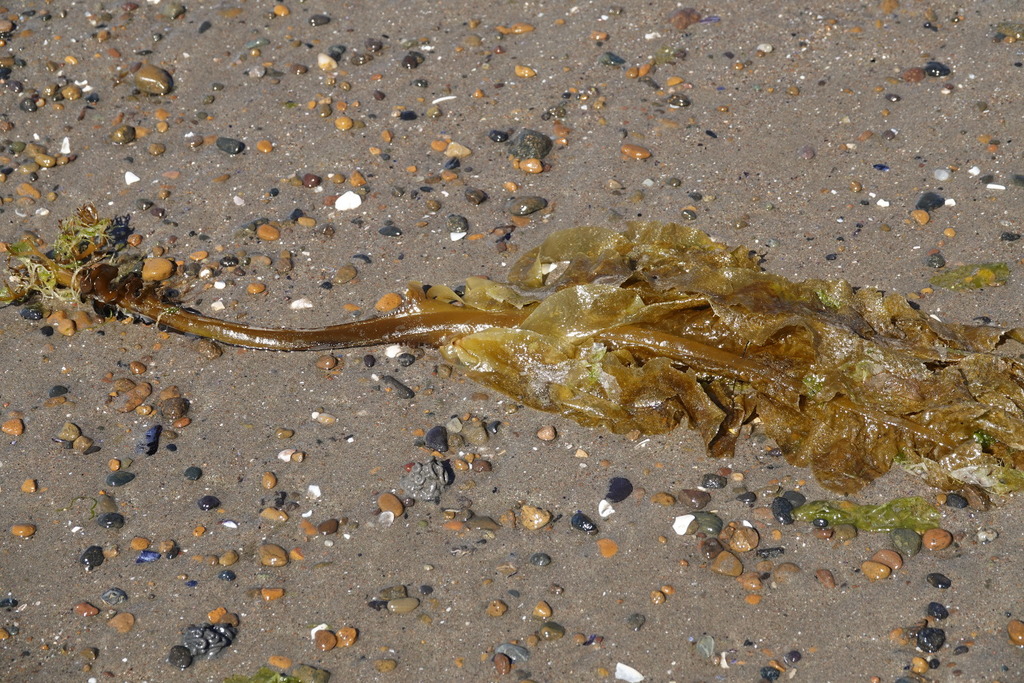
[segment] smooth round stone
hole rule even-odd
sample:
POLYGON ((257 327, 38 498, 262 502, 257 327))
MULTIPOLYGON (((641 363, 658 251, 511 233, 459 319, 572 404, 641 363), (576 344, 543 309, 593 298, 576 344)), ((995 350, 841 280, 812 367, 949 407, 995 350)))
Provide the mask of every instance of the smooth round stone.
POLYGON ((263 544, 258 548, 257 555, 261 565, 271 567, 280 567, 288 564, 288 558, 287 553, 283 547, 275 544, 263 544))
POLYGON ((101 515, 96 518, 96 521, 99 526, 106 529, 122 529, 125 523, 125 519, 122 514, 114 512, 109 512, 101 515))
POLYGON ((864 561, 861 566, 862 573, 871 581, 883 580, 889 577, 893 570, 888 566, 880 562, 874 561, 864 561))
POLYGON ((449 232, 460 233, 468 232, 469 228, 469 221, 463 216, 455 214, 449 214, 446 219, 446 228, 449 232))
POLYGON ((529 159, 543 159, 551 151, 553 144, 551 139, 545 134, 535 130, 527 129, 521 129, 512 139, 509 145, 508 153, 518 160, 529 159))
POLYGON ((237 578, 235 572, 229 569, 225 569, 218 573, 217 577, 221 580, 229 582, 233 581, 237 578))
POLYGON ((448 431, 444 426, 439 425, 429 429, 424 438, 424 441, 427 448, 443 453, 448 451, 449 447, 448 436, 448 431))
POLYGON ((598 527, 590 518, 581 511, 577 511, 571 516, 570 523, 573 528, 589 535, 593 535, 598 533, 598 527))
POLYGON ((714 473, 709 473, 702 476, 700 486, 705 489, 716 490, 725 488, 728 482, 727 478, 721 475, 714 473))
POLYGON ((924 70, 927 75, 933 77, 943 77, 948 76, 951 72, 949 67, 937 61, 928 61, 924 67, 924 70))
POLYGON ((937 652, 944 644, 946 639, 946 635, 944 630, 940 628, 927 627, 921 629, 917 635, 917 646, 922 652, 929 653, 937 652))
POLYGON ((187 669, 193 663, 193 657, 188 648, 182 645, 176 645, 171 647, 167 659, 168 663, 172 666, 178 669, 183 670, 187 669))
POLYGON ((891 550, 884 549, 878 551, 872 556, 871 560, 885 565, 894 571, 899 570, 903 565, 903 558, 898 552, 891 550))
POLYGON ((646 616, 640 613, 632 613, 626 619, 626 624, 634 631, 640 631, 646 622, 646 616))
POLYGON ((896 550, 904 557, 912 557, 920 552, 922 545, 922 539, 920 535, 911 529, 900 528, 890 532, 890 538, 896 550))
POLYGON ((963 509, 968 507, 969 503, 965 497, 956 493, 948 493, 946 497, 945 504, 947 506, 956 509, 963 509))
POLYGON ((858 532, 855 526, 851 524, 839 524, 832 528, 833 532, 833 538, 840 542, 844 542, 852 540, 857 537, 858 532))
POLYGON ((380 591, 376 597, 385 602, 407 597, 408 591, 405 585, 399 584, 400 585, 390 586, 385 588, 380 591))
POLYGON ((465 190, 465 197, 468 202, 473 205, 479 205, 486 201, 488 197, 487 193, 482 190, 474 188, 469 188, 465 190))
POLYGON ((509 200, 506 205, 506 209, 511 215, 520 217, 530 215, 545 208, 548 204, 547 200, 542 197, 536 196, 525 196, 523 197, 515 197, 509 200))
POLYGON ((781 495, 791 503, 793 508, 799 507, 807 503, 806 496, 799 492, 791 490, 787 490, 781 495))
POLYGON ((208 511, 220 507, 221 503, 220 499, 212 495, 207 495, 202 497, 197 501, 197 505, 201 510, 208 511))
POLYGON ((544 621, 538 630, 538 634, 542 640, 551 641, 561 639, 565 634, 565 628, 558 623, 553 621, 544 621))
POLYGON ((948 577, 941 573, 929 573, 926 578, 927 582, 933 587, 941 589, 948 589, 951 585, 951 581, 948 577))
POLYGON ((310 26, 315 27, 322 26, 327 24, 331 22, 331 17, 325 14, 314 14, 309 17, 308 22, 310 26))
POLYGON ((939 528, 933 528, 925 532, 921 538, 922 544, 925 548, 935 551, 944 549, 951 545, 953 539, 952 535, 949 531, 939 528))
POLYGON ((218 137, 215 143, 218 149, 230 155, 236 155, 240 153, 244 150, 245 146, 243 142, 236 139, 225 137, 218 137))
POLYGON ((106 478, 106 485, 112 487, 118 487, 126 485, 135 479, 136 475, 130 471, 119 471, 110 473, 106 478))
POLYGON ((934 192, 926 192, 921 195, 916 203, 915 208, 921 210, 930 212, 935 210, 944 206, 945 200, 942 196, 934 192))
POLYGON ((793 524, 794 520, 792 513, 794 507, 788 498, 780 496, 773 499, 771 506, 771 511, 775 519, 781 524, 786 525, 793 524))
POLYGON ((733 577, 739 577, 743 572, 743 566, 741 561, 734 555, 730 552, 724 550, 716 555, 710 566, 711 570, 717 573, 733 577))
POLYGON ((118 127, 111 133, 110 138, 111 142, 115 144, 127 144, 133 142, 136 138, 136 132, 134 126, 127 125, 123 125, 118 127))
POLYGON ((174 273, 176 269, 175 263, 169 259, 163 258, 148 258, 143 261, 142 276, 143 280, 149 282, 157 282, 165 280, 171 277, 174 273))
POLYGON ((141 92, 151 95, 165 95, 171 92, 173 88, 173 80, 169 72, 151 64, 145 64, 134 73, 134 83, 136 88, 141 92))
POLYGON ((190 466, 183 472, 184 476, 187 480, 194 481, 198 480, 202 477, 203 473, 202 469, 196 466, 190 466))
POLYGON ((949 614, 948 610, 942 603, 936 602, 930 602, 926 610, 926 614, 930 617, 940 620, 948 618, 949 614))
POLYGON ((530 563, 536 566, 546 566, 552 563, 552 558, 546 553, 539 552, 531 555, 529 559, 530 563))
POLYGON ((693 510, 700 510, 707 506, 711 500, 711 495, 705 491, 701 491, 697 489, 683 489, 677 493, 676 498, 679 503, 693 510))
POLYGON ((523 505, 521 509, 521 525, 530 530, 536 530, 541 528, 548 524, 552 517, 550 512, 541 508, 528 505, 523 505))
POLYGON ((85 549, 79 558, 79 562, 89 571, 103 564, 104 558, 102 546, 93 545, 85 549))
POLYGON ((408 613, 416 609, 420 603, 419 599, 414 597, 404 597, 388 601, 387 606, 388 611, 395 614, 403 614, 408 613))

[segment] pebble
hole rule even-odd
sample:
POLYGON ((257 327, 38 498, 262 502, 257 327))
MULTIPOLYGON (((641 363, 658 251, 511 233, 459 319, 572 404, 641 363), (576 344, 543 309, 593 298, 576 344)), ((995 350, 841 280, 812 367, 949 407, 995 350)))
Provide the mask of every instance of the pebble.
POLYGON ((940 528, 934 528, 925 532, 921 538, 922 546, 928 549, 935 551, 942 550, 950 546, 953 540, 952 534, 950 532, 940 528))
POLYGON ((1024 646, 1024 622, 1016 619, 1009 620, 1007 627, 1007 633, 1010 642, 1015 645, 1024 646))
POLYGON ((598 550, 602 557, 607 558, 613 557, 619 550, 618 545, 613 539, 602 538, 597 541, 598 550))
POLYGON ((549 641, 557 640, 565 636, 565 628, 559 623, 552 621, 544 621, 538 630, 538 634, 542 640, 549 641))
POLYGON ((288 564, 288 555, 284 548, 278 545, 269 543, 261 545, 258 549, 257 555, 261 565, 271 567, 281 567, 288 564))
POLYGON ((487 615, 494 617, 499 617, 505 614, 508 610, 508 606, 503 600, 493 600, 488 603, 486 610, 487 615))
POLYGON ((212 495, 204 495, 196 502, 200 510, 207 511, 221 507, 221 503, 220 499, 212 495))
POLYGON ((133 481, 136 477, 134 473, 122 470, 120 471, 112 472, 105 479, 107 486, 114 487, 121 487, 133 481))
POLYGON ((521 517, 520 522, 522 526, 530 530, 535 530, 545 527, 551 520, 552 516, 550 512, 544 509, 529 505, 523 505, 521 509, 521 517))
POLYGON ((607 491, 604 497, 604 499, 611 503, 616 503, 621 502, 630 496, 633 491, 633 486, 629 479, 622 477, 614 477, 610 479, 607 491))
POLYGON ((874 561, 866 561, 861 564, 861 572, 871 581, 883 580, 889 577, 893 570, 888 566, 880 562, 874 561))
POLYGON ((711 495, 705 491, 694 489, 683 489, 678 492, 676 496, 678 502, 683 505, 693 510, 701 510, 709 504, 711 500, 711 495))
POLYGON ((729 539, 728 543, 731 549, 738 552, 748 552, 755 549, 758 546, 760 538, 758 531, 754 527, 739 526, 729 539))
POLYGON ((551 564, 552 558, 546 553, 539 552, 531 555, 529 559, 530 563, 537 566, 547 566, 551 564))
POLYGON ((395 495, 391 493, 384 493, 379 496, 376 503, 382 512, 391 512, 397 518, 402 516, 405 511, 404 505, 400 499, 395 495))
POLYGON ((225 137, 217 137, 215 144, 218 149, 230 155, 236 155, 242 152, 246 145, 241 141, 233 138, 225 137))
POLYGON ((700 12, 693 8, 681 8, 672 13, 668 19, 669 23, 678 31, 684 31, 691 26, 698 23, 702 18, 700 12))
POLYGON ((773 499, 771 506, 772 515, 780 524, 787 525, 793 524, 794 520, 792 513, 794 507, 787 497, 780 496, 773 499))
POLYGON ((525 647, 511 643, 505 643, 495 647, 495 652, 501 654, 507 655, 514 664, 524 664, 528 662, 530 655, 529 651, 525 647))
POLYGON ((890 532, 890 538, 897 552, 906 557, 912 557, 919 553, 922 546, 922 540, 921 535, 911 529, 900 528, 890 532))
POLYGON ((24 431, 24 422, 19 418, 13 418, 4 422, 0 427, 0 431, 10 436, 20 436, 24 431))
POLYGON ((148 258, 143 261, 142 276, 142 280, 147 281, 156 282, 165 280, 169 278, 174 274, 176 267, 172 260, 164 258, 148 258))
POLYGON ((926 609, 926 614, 930 617, 940 620, 948 618, 949 614, 948 610, 942 603, 936 602, 930 602, 926 609))
POLYGON ((19 523, 11 526, 10 530, 13 535, 20 538, 28 538, 32 536, 36 533, 36 526, 28 523, 19 523))
POLYGON ((184 470, 183 475, 187 480, 192 481, 198 481, 203 475, 203 471, 200 467, 194 466, 190 466, 184 470))
POLYGON ((597 534, 599 530, 596 524, 585 514, 581 511, 577 510, 570 519, 570 525, 575 529, 589 535, 597 534))
POLYGON ((79 558, 79 563, 85 566, 86 571, 90 571, 102 565, 105 559, 102 547, 94 545, 85 549, 79 558))
POLYGON ((512 664, 511 659, 506 655, 498 653, 493 656, 492 660, 497 676, 503 676, 511 672, 512 664))
POLYGON ((871 560, 885 565, 895 572, 903 567, 903 559, 898 552, 891 550, 879 550, 872 556, 871 560))
POLYGON ((512 197, 506 204, 506 210, 513 216, 521 217, 533 214, 545 208, 548 204, 547 200, 542 197, 536 196, 525 196, 521 197, 512 197))
POLYGON ((652 503, 666 507, 670 507, 676 504, 676 499, 672 494, 665 492, 657 492, 651 495, 651 501, 652 503))
POLYGON ((956 493, 948 493, 946 496, 945 505, 955 509, 963 509, 968 507, 969 503, 965 497, 956 493))
POLYGON ((193 657, 188 648, 182 645, 176 645, 171 647, 167 657, 167 660, 170 665, 180 670, 186 670, 193 662, 193 657))
MULTIPOLYGON (((544 159, 551 150, 553 145, 551 138, 543 133, 535 130, 527 129, 520 129, 509 143, 508 153, 517 160, 532 159, 544 159)), ((492 140, 496 139, 492 134, 492 140)), ((494 140, 498 143, 502 140, 494 140)))
POLYGON ((338 644, 338 639, 334 632, 327 629, 318 629, 313 638, 314 647, 319 651, 326 652, 334 649, 338 644))
POLYGON ((702 475, 700 487, 713 490, 724 489, 728 483, 728 479, 720 474, 714 473, 710 473, 702 475))
POLYGON ((134 73, 134 83, 136 88, 141 92, 150 95, 160 96, 169 94, 172 90, 174 85, 172 76, 165 70, 150 64, 144 64, 134 73))
POLYGON ((415 392, 409 387, 394 377, 389 375, 385 375, 380 378, 381 384, 390 389, 392 394, 398 398, 408 400, 415 397, 415 392))
POLYGON ((109 605, 115 605, 120 604, 128 600, 128 596, 126 592, 120 588, 112 587, 103 592, 101 599, 109 605))
POLYGON ((735 555, 728 551, 722 551, 716 555, 710 566, 711 570, 717 573, 733 577, 739 577, 743 572, 743 567, 742 563, 735 555))
POLYGON ((620 153, 625 157, 641 160, 651 157, 651 152, 646 148, 638 145, 627 143, 620 146, 620 153))
POLYGON ((945 632, 942 628, 926 627, 919 630, 917 634, 917 646, 922 652, 931 653, 937 652, 944 645, 946 638, 945 632))
POLYGON ((933 587, 941 589, 947 589, 951 587, 951 581, 948 577, 941 573, 929 573, 926 577, 927 582, 933 587))
POLYGON ((117 614, 108 620, 107 624, 119 633, 127 633, 131 631, 136 621, 133 614, 125 612, 122 612, 117 614))
POLYGON ((115 512, 108 512, 100 515, 96 518, 96 522, 101 528, 118 530, 124 527, 125 519, 122 514, 115 512))

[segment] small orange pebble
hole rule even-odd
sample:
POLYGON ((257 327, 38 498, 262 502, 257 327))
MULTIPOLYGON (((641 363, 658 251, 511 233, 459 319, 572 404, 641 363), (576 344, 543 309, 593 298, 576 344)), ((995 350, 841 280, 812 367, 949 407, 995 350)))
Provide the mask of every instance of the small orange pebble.
POLYGON ((451 520, 443 523, 442 528, 452 531, 461 531, 465 528, 465 524, 461 521, 457 520, 451 520))
POLYGON ((284 588, 260 588, 260 595, 261 599, 267 602, 277 600, 283 597, 285 593, 284 588))
POLYGON ((521 78, 531 78, 536 76, 536 71, 529 66, 521 65, 517 65, 514 67, 514 71, 517 76, 521 78))
POLYGON ((1024 622, 1014 619, 1008 623, 1007 628, 1008 637, 1011 643, 1020 646, 1024 646, 1024 622))
POLYGON ((273 143, 268 140, 264 139, 257 142, 256 145, 257 150, 263 153, 269 153, 273 151, 274 147, 273 143))
POLYGON ((934 528, 926 531, 922 536, 922 546, 931 550, 936 551, 945 549, 952 543, 953 539, 952 535, 949 531, 939 528, 934 528))
POLYGON ((21 485, 21 491, 24 493, 34 493, 38 491, 38 482, 34 479, 26 479, 21 485))
POLYGON ((879 550, 872 556, 871 560, 885 565, 895 572, 903 567, 903 558, 899 553, 893 550, 879 550))
POLYGON ((956 236, 956 230, 952 228, 947 228, 943 230, 943 235, 948 238, 952 238, 956 236))
POLYGON ((349 176, 348 180, 349 184, 354 187, 361 187, 367 184, 366 179, 360 171, 355 171, 349 176))
POLYGON ((874 581, 883 580, 887 578, 891 575, 892 569, 888 566, 879 562, 869 560, 862 563, 861 568, 862 573, 867 577, 869 581, 874 581))
POLYGON ((596 541, 598 549, 602 557, 609 558, 618 553, 618 546, 616 542, 610 539, 603 538, 596 541))
POLYGON ((532 158, 528 159, 525 159, 519 162, 519 169, 526 173, 533 174, 537 174, 543 172, 543 164, 539 159, 532 158))
POLYGON ((246 288, 247 293, 255 295, 265 293, 267 288, 266 288, 265 284, 261 283, 250 283, 246 288))
POLYGON ((220 606, 208 612, 208 621, 213 624, 219 623, 223 617, 227 615, 227 610, 224 606, 220 606))
POLYGON ((189 258, 194 261, 200 261, 207 258, 209 256, 209 252, 201 250, 193 252, 189 255, 189 258))
POLYGON ((378 299, 374 306, 377 311, 382 312, 389 312, 399 307, 402 302, 401 296, 393 292, 389 292, 378 299))
POLYGON ((676 76, 670 76, 666 81, 666 85, 669 87, 673 87, 684 83, 684 79, 680 77, 676 76))
POLYGON ((271 666, 281 669, 290 669, 293 664, 293 660, 289 657, 278 655, 273 655, 268 658, 267 663, 271 666))
POLYGON ((351 129, 354 125, 354 121, 350 117, 346 116, 342 116, 335 119, 334 124, 337 129, 342 131, 346 131, 351 129))
POLYGON ((28 523, 20 523, 12 525, 10 530, 13 535, 20 538, 28 538, 34 535, 36 531, 36 526, 28 523))
POLYGON ((275 226, 268 223, 264 223, 257 227, 256 234, 258 238, 264 241, 275 241, 279 239, 281 235, 280 230, 275 226))
POLYGON ((337 644, 338 647, 349 647, 353 645, 358 638, 358 630, 353 627, 348 626, 340 628, 336 633, 338 641, 337 644))
POLYGON ((748 594, 744 597, 744 601, 751 606, 755 606, 759 604, 763 600, 763 596, 759 594, 755 594, 751 593, 753 594, 748 594))
POLYGON ((651 157, 651 152, 646 148, 638 145, 627 143, 620 146, 620 151, 624 156, 640 160, 651 157))
POLYGON ((430 142, 430 148, 436 152, 444 152, 447 148, 449 143, 444 140, 436 139, 430 142))
POLYGON ((929 213, 925 210, 921 209, 916 209, 910 212, 911 218, 920 225, 925 225, 930 221, 930 217, 929 213))
POLYGON ((273 7, 273 15, 280 17, 288 16, 291 13, 288 7, 282 4, 278 4, 273 7))
POLYGON ((19 418, 13 418, 4 422, 0 427, 0 431, 10 436, 20 436, 24 431, 24 422, 19 418))

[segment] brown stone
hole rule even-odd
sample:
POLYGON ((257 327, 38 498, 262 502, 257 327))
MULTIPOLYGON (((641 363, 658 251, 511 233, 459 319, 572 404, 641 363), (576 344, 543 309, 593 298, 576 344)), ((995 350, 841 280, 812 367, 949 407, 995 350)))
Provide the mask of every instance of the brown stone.
POLYGON ((871 561, 877 562, 887 566, 893 571, 899 570, 903 565, 903 558, 899 553, 893 550, 879 550, 872 556, 871 561))
POLYGON ((288 562, 287 552, 281 546, 274 544, 265 544, 260 546, 257 553, 260 563, 265 566, 272 567, 278 567, 285 566, 288 562))
POLYGON ((1008 624, 1007 631, 1010 642, 1015 645, 1024 646, 1024 622, 1013 618, 1008 624))
POLYGON ((952 543, 953 539, 952 535, 949 531, 939 528, 933 528, 925 532, 922 537, 922 546, 930 550, 936 551, 945 549, 952 543))
POLYGON ((883 580, 889 577, 892 573, 892 569, 883 563, 869 560, 862 563, 861 568, 862 573, 871 581, 883 580))
POLYGON ((831 571, 826 569, 820 569, 816 571, 816 578, 823 587, 828 589, 832 589, 836 587, 836 581, 831 571))
POLYGON ((92 617, 99 614, 99 609, 90 603, 84 601, 75 605, 73 609, 74 613, 77 615, 85 617, 92 617))
POLYGON ((338 639, 336 634, 326 629, 317 630, 314 636, 314 646, 320 651, 329 651, 335 648, 338 644, 338 639))
POLYGON ((131 631, 135 623, 135 617, 131 613, 125 612, 121 612, 109 619, 107 623, 118 632, 123 634, 131 631))
POLYGON ((714 572, 728 576, 737 577, 743 573, 743 567, 742 563, 735 555, 728 551, 722 551, 716 555, 709 568, 714 572))
POLYGON ((378 507, 384 512, 390 512, 394 514, 395 518, 401 517, 405 510, 402 501, 395 495, 391 493, 384 493, 379 496, 377 500, 378 507))
POLYGON ((347 626, 338 630, 336 634, 338 647, 350 647, 358 640, 358 631, 354 627, 347 626))

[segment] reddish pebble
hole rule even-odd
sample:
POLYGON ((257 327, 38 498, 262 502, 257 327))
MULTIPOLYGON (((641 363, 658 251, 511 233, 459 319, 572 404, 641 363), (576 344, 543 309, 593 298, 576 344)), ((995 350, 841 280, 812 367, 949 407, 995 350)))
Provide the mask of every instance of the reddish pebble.
POLYGON ((498 653, 494 655, 493 660, 496 672, 500 676, 507 675, 511 670, 511 659, 506 655, 498 653))
POLYGON ((939 528, 934 528, 925 532, 922 537, 922 544, 924 547, 934 551, 945 549, 952 543, 953 539, 952 535, 949 531, 939 528))
POLYGON ((836 587, 835 579, 831 571, 824 569, 820 569, 816 571, 816 577, 819 583, 825 588, 831 589, 836 587))
POLYGON ((893 550, 879 550, 871 558, 872 561, 883 564, 893 571, 899 570, 903 565, 903 558, 899 553, 893 550))
POLYGON ((646 148, 638 145, 626 143, 621 146, 620 150, 623 155, 627 157, 640 160, 649 158, 651 156, 651 152, 646 148))
POLYGON ((925 70, 920 67, 914 67, 906 69, 902 74, 901 77, 903 81, 908 82, 915 83, 923 81, 926 75, 925 70))
POLYGON ((99 609, 93 605, 87 602, 80 602, 74 606, 73 610, 75 614, 85 617, 91 617, 95 616, 99 613, 99 609))
POLYGON ((684 31, 690 26, 699 22, 702 18, 700 13, 695 8, 683 8, 676 11, 669 16, 669 22, 674 28, 680 31, 684 31))

